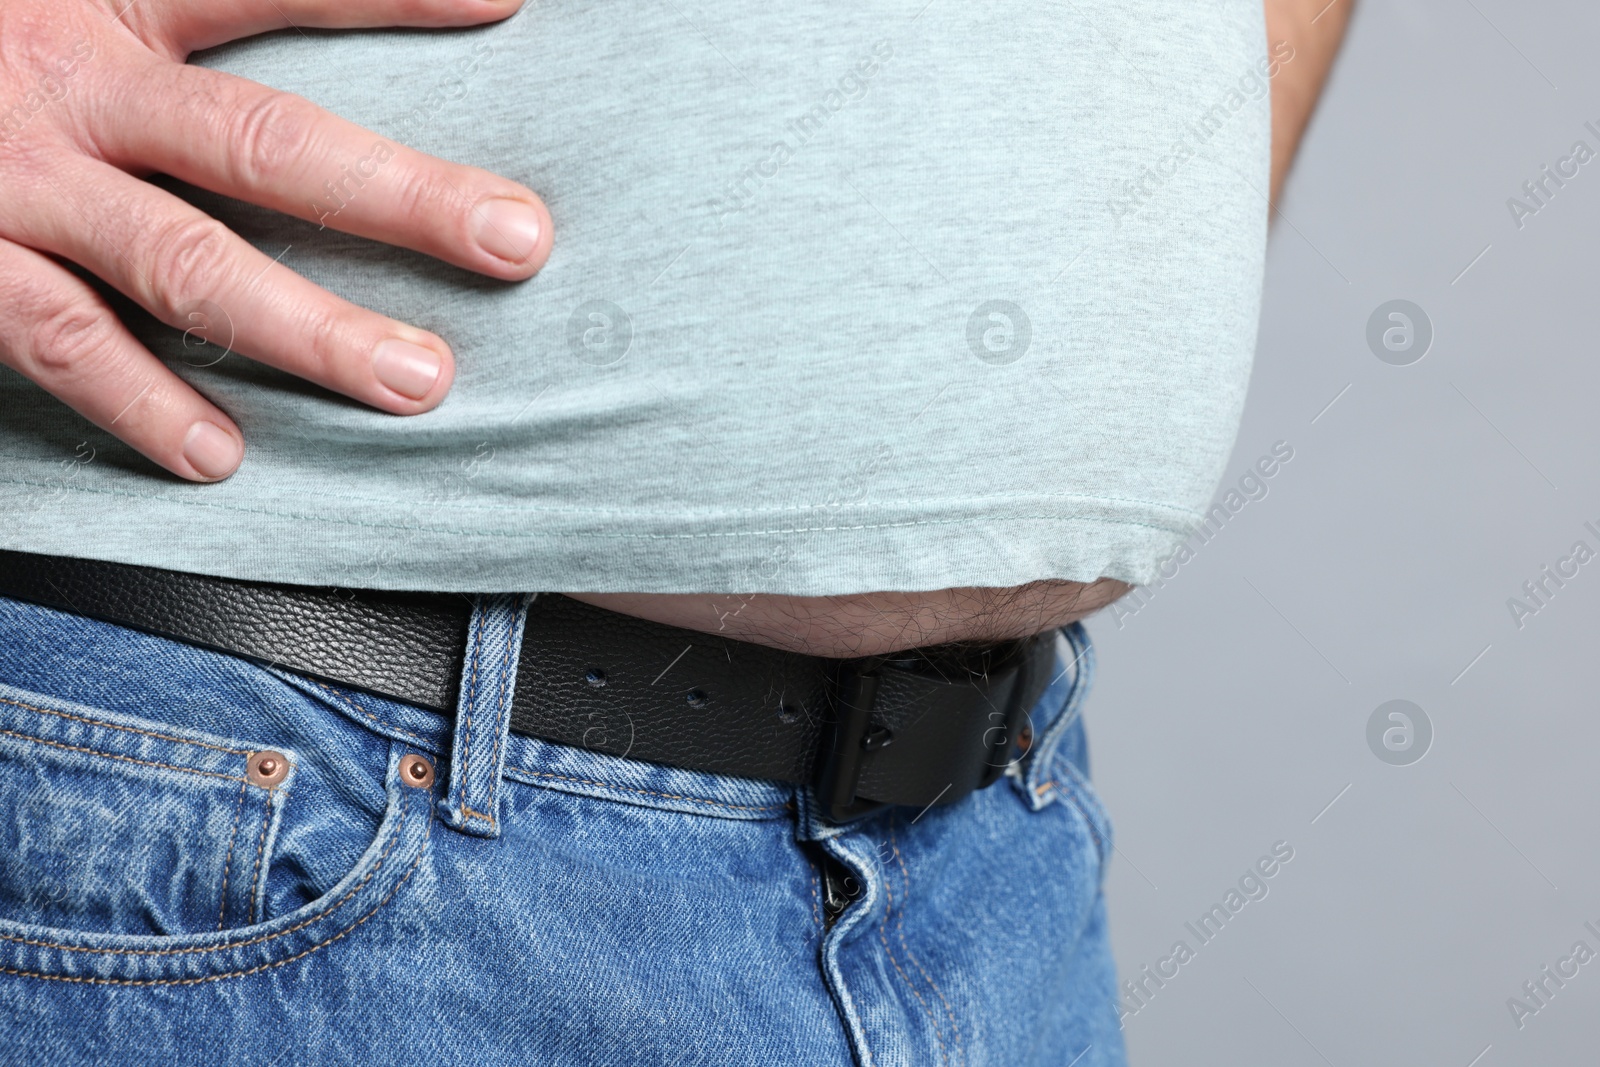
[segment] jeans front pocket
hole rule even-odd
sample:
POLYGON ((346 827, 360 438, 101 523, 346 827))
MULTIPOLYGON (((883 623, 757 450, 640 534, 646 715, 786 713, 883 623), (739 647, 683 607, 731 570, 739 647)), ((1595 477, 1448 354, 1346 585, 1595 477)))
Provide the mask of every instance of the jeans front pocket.
POLYGON ((265 777, 250 774, 252 746, 0 686, 0 920, 100 933, 175 935, 242 926, 254 921, 273 840, 293 779, 293 756, 277 754, 288 765, 265 777))
POLYGON ((359 933, 382 938, 377 920, 425 865, 436 793, 431 773, 419 779, 414 770, 438 746, 417 735, 398 742, 311 699, 259 665, 100 622, 0 598, 0 1032, 11 1033, 31 1014, 29 995, 16 986, 41 979, 78 989, 187 986, 263 974, 357 943, 359 933))

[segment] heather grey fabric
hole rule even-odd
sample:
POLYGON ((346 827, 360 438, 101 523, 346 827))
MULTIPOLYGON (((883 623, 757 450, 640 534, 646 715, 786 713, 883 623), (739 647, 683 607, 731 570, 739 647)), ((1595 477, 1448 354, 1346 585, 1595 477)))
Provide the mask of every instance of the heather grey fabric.
MULTIPOLYGON (((441 333, 458 353, 456 388, 435 412, 408 420, 374 412, 145 321, 140 335, 240 422, 250 445, 242 470, 220 486, 180 485, 8 372, 0 372, 0 546, 260 579, 437 590, 765 591, 803 595, 1012 584, 1043 578, 1148 580, 1202 515, 1232 445, 1253 355, 1265 238, 1270 76, 1293 54, 1266 50, 1259 0, 959 4, 950 0, 610 2, 548 0, 497 26, 468 32, 280 33, 211 52, 198 61, 305 95, 389 139, 506 174, 546 196, 559 232, 546 270, 522 285, 493 282, 421 257, 184 188, 282 264, 360 303, 441 333)), ((383 178, 384 149, 328 175, 325 214, 383 178)))

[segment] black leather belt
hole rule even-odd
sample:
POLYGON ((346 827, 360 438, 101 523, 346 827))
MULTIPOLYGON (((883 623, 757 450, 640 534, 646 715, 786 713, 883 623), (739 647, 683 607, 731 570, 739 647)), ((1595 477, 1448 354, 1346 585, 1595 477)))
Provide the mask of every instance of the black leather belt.
MULTIPOLYGON (((527 618, 509 727, 516 733, 614 755, 701 771, 814 785, 825 815, 841 821, 890 805, 949 804, 993 782, 1031 737, 1026 715, 1052 678, 1054 634, 970 649, 943 646, 854 661, 808 656, 655 623, 549 594, 536 598, 527 618)), ((0 551, 0 594, 116 623, 453 715, 464 655, 471 600, 464 594, 405 593, 290 586, 225 579, 114 563, 0 551)))

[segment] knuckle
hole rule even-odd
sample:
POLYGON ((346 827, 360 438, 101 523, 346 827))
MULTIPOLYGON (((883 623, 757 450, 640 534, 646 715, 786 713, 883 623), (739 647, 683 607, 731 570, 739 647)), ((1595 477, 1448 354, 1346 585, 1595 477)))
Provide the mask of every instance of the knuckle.
POLYGON ((261 97, 239 111, 233 122, 227 142, 234 147, 236 164, 240 169, 240 178, 248 185, 259 187, 275 184, 287 177, 312 142, 319 116, 318 109, 307 101, 290 93, 273 92, 261 97))
POLYGON ((453 181, 442 169, 444 165, 431 163, 406 172, 400 179, 399 197, 401 217, 412 219, 452 219, 462 226, 467 224, 468 208, 479 194, 475 183, 468 182, 462 174, 457 173, 453 181))
POLYGON ((303 308, 294 325, 303 341, 300 349, 304 363, 304 375, 325 385, 345 387, 361 379, 356 370, 356 354, 350 342, 351 324, 345 316, 319 302, 303 308))
POLYGON ((153 236, 149 248, 153 263, 148 276, 150 288, 149 301, 152 310, 170 325, 176 325, 184 303, 222 287, 229 273, 228 254, 233 238, 227 227, 212 218, 185 218, 161 228, 153 236))
POLYGON ((67 305, 46 313, 34 323, 29 347, 32 360, 42 375, 54 381, 75 381, 92 375, 105 367, 115 353, 114 329, 107 315, 90 306, 67 305))

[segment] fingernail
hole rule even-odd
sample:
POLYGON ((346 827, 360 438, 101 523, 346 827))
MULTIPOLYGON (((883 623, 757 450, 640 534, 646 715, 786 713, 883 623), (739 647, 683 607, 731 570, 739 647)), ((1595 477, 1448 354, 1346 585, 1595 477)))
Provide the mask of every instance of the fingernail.
POLYGON ((211 422, 201 421, 192 425, 184 440, 183 455, 192 467, 203 476, 209 478, 222 478, 231 473, 238 465, 242 457, 241 445, 234 436, 211 422))
POLYGON ((397 393, 414 400, 424 399, 437 382, 442 370, 442 358, 430 349, 398 339, 389 339, 380 343, 374 352, 373 367, 375 376, 383 385, 397 393))
POLYGON ((481 203, 473 210, 474 236, 481 248, 498 258, 514 263, 522 263, 532 255, 539 241, 541 230, 540 214, 535 207, 523 201, 504 198, 494 198, 481 203))

